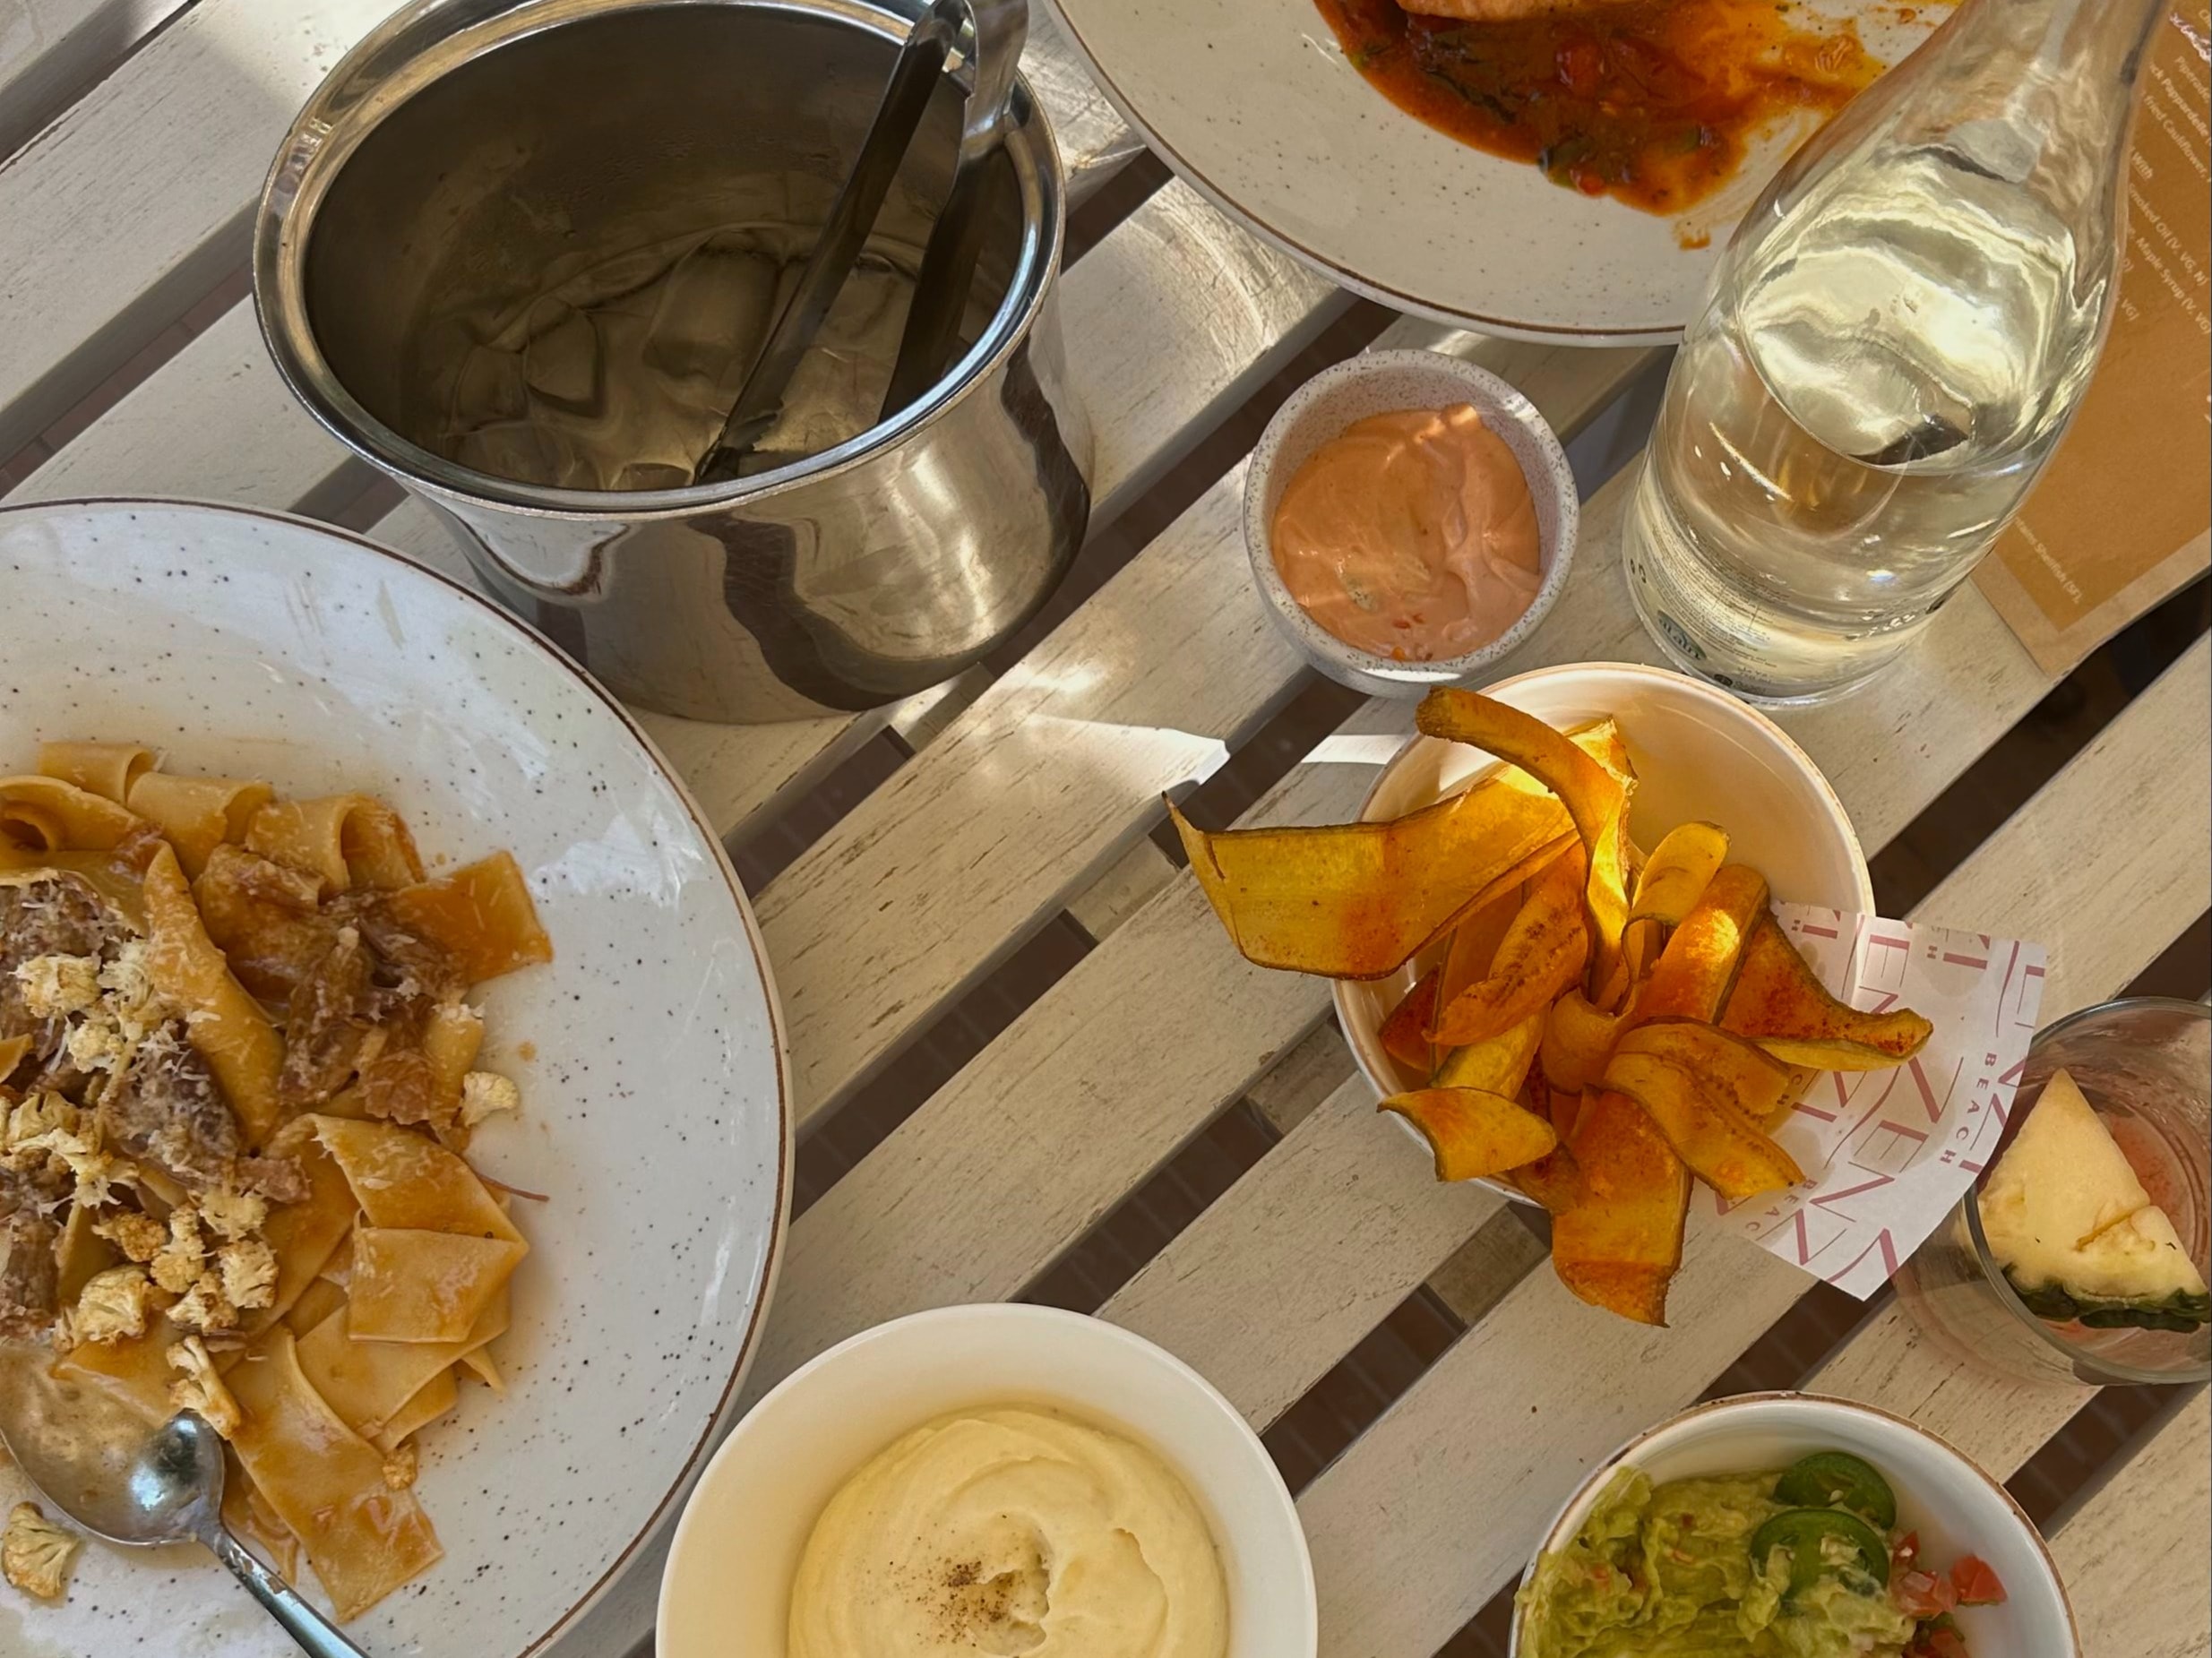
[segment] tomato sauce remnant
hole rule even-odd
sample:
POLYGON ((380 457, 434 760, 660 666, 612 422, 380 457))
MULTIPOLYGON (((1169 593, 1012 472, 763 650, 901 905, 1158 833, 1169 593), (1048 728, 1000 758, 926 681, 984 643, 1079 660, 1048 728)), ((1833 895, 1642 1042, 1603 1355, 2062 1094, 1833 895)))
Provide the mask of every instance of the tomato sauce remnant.
POLYGON ((1830 117, 1882 72, 1851 26, 1799 26, 1793 5, 1770 0, 1627 0, 1583 11, 1500 23, 1409 14, 1394 0, 1315 0, 1349 59, 1369 82, 1406 112, 1476 149, 1537 165, 1556 184, 1662 214, 1683 210, 1722 185, 1742 164, 1750 138, 1795 116, 1830 117))

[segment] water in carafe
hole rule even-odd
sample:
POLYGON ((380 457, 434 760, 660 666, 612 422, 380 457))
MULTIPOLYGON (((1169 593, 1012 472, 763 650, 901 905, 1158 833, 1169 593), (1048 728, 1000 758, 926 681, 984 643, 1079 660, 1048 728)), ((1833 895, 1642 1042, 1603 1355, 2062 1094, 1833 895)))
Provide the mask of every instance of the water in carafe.
POLYGON ((2118 278, 2117 178, 2141 45, 2159 10, 2154 0, 1970 0, 1946 28, 1791 161, 1740 230, 1679 353, 1624 532, 1624 560, 1639 614, 1676 662, 1747 695, 1770 700, 1816 700, 1860 684, 1907 643, 1989 548, 2055 449, 2095 368, 2118 278))

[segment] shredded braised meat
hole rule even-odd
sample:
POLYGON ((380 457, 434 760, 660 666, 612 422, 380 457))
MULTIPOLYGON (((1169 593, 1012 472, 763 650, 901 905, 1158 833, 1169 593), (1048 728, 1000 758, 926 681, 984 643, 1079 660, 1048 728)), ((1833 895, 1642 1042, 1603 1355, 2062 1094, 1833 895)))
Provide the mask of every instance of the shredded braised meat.
POLYGON ((238 1124, 205 1061, 187 1040, 181 1022, 171 1019, 149 1034, 133 1050, 127 1065, 99 1098, 97 1115, 108 1146, 155 1165, 190 1190, 207 1191, 228 1184, 244 1147, 238 1124))
POLYGON ((293 1110, 314 1109, 358 1077, 372 1113, 406 1123, 426 1121, 431 1087, 429 1068, 421 1052, 422 1031, 435 1006, 465 988, 443 951, 406 932, 384 912, 379 893, 341 896, 327 911, 342 920, 327 951, 297 983, 289 998, 280 1096, 293 1110))
POLYGON ((0 1171, 0 1338, 28 1339, 42 1335, 51 1324, 57 1310, 56 1248, 60 1230, 35 1202, 27 1202, 7 1213, 11 1201, 21 1201, 21 1195, 11 1198, 13 1175, 0 1171))
POLYGON ((194 897, 211 940, 223 950, 235 975, 248 992, 267 1001, 284 1003, 330 949, 339 922, 321 909, 319 877, 279 864, 227 842, 215 849, 194 885, 194 897))
POLYGON ((341 928, 322 959, 297 983, 289 999, 283 1060, 279 1086, 280 1100, 295 1110, 312 1109, 323 1104, 350 1081, 365 1059, 375 1028, 370 1001, 372 961, 356 928, 341 928))
POLYGON ((56 871, 25 881, 0 884, 0 1041, 27 1035, 31 1040, 22 1074, 42 1077, 44 1086, 54 1087, 61 1079, 44 1076, 59 1053, 65 1035, 65 1020, 40 1017, 31 1012, 16 970, 25 963, 46 956, 96 957, 125 938, 128 928, 81 875, 56 871))

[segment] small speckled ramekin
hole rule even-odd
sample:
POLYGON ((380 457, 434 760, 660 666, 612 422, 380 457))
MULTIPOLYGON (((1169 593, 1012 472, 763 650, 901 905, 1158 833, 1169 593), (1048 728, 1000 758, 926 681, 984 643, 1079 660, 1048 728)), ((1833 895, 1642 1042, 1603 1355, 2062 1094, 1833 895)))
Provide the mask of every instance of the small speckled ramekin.
POLYGON ((1534 633, 1555 602, 1570 572, 1579 536, 1579 495, 1557 434, 1528 399, 1493 374, 1452 357, 1421 350, 1382 350, 1364 354, 1321 372, 1291 396, 1264 430, 1247 472, 1243 532, 1253 579, 1272 616, 1307 660, 1320 672, 1354 690, 1381 696, 1416 697, 1439 685, 1473 686, 1534 633), (1531 489, 1539 531, 1542 584, 1526 613, 1496 640, 1466 656, 1423 662, 1399 662, 1349 645, 1321 627, 1293 599, 1273 560, 1270 536, 1275 511, 1292 477, 1316 451, 1362 418, 1386 412, 1443 408, 1468 404, 1512 451, 1531 489))

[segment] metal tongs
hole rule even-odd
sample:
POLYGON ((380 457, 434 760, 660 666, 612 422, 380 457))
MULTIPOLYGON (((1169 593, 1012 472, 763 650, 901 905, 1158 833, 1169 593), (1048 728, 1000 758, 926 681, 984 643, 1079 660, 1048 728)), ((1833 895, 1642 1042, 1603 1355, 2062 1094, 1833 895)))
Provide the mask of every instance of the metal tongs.
POLYGON ((791 296, 743 385, 717 440, 694 470, 700 484, 738 478, 746 458, 779 416, 786 390, 856 262, 953 49, 972 66, 953 180, 926 245, 880 418, 898 414, 935 382, 946 367, 973 283, 983 229, 983 181, 986 165, 1003 142, 1017 70, 1027 33, 1027 0, 934 0, 904 41, 866 136, 791 296))

